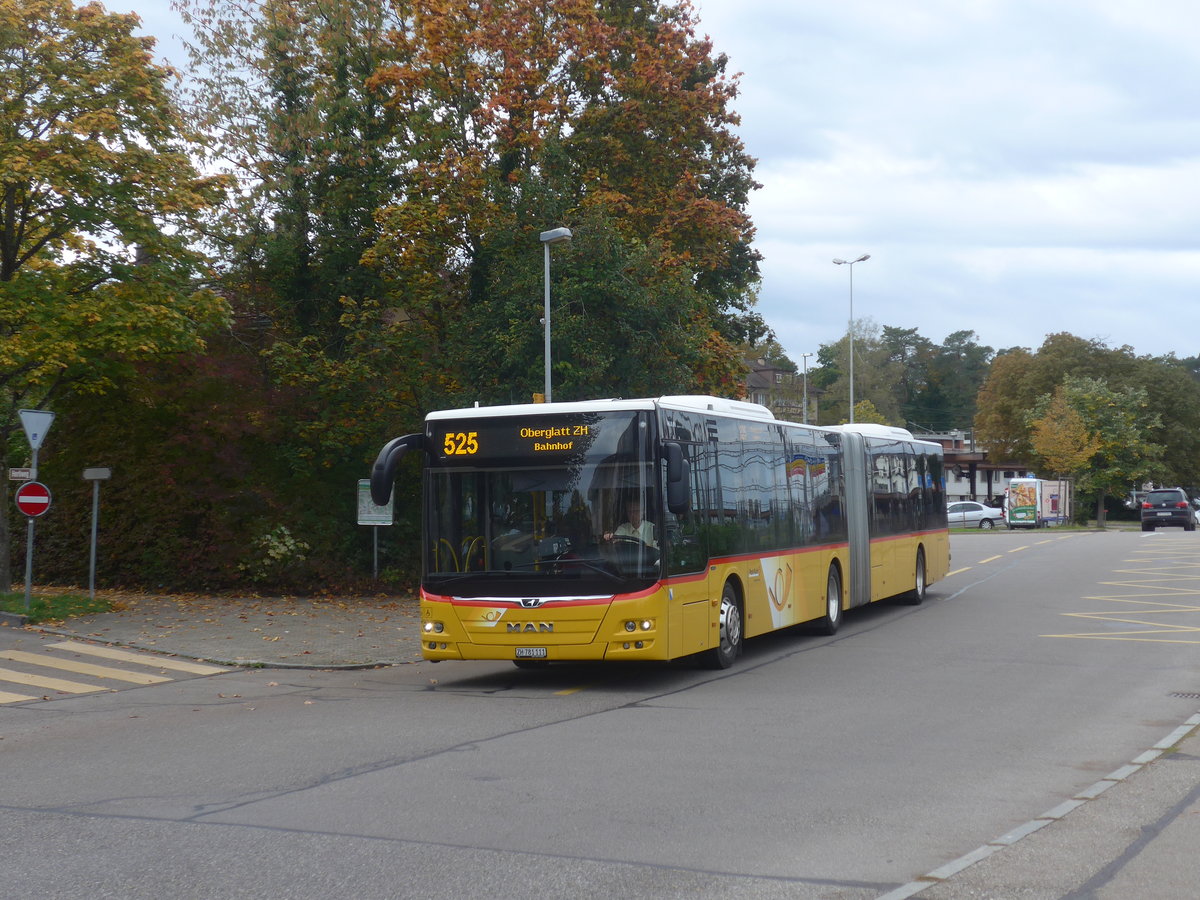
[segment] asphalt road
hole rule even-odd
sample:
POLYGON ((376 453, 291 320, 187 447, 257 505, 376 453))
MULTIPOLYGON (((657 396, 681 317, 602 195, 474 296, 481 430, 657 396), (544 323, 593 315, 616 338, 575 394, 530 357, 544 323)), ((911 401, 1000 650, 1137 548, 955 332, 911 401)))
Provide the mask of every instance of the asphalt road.
POLYGON ((833 639, 795 631, 752 641, 734 669, 714 674, 683 665, 640 667, 564 666, 530 672, 499 664, 422 664, 359 672, 252 670, 0 709, 0 751, 9 777, 0 791, 0 839, 10 851, 0 863, 0 882, 11 897, 64 897, 702 897, 877 898, 1027 821, 1128 762, 1196 711, 1200 677, 1193 640, 1200 608, 1191 585, 1200 545, 1193 533, 1088 533, 1051 531, 954 535, 953 572, 920 607, 884 604, 853 612, 833 639))

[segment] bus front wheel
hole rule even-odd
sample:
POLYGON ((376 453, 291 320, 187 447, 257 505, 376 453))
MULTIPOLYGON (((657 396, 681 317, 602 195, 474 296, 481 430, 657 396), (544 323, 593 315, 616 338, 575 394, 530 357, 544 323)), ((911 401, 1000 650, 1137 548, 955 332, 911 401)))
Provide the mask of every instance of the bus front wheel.
POLYGON ((842 605, 842 585, 840 573, 836 566, 830 566, 827 579, 826 600, 826 615, 818 621, 817 628, 820 634, 831 635, 836 633, 841 623, 843 614, 842 605))
POLYGON ((743 642, 743 630, 742 611, 739 603, 737 591, 731 582, 726 582, 722 592, 719 615, 719 641, 717 646, 703 653, 700 658, 703 668, 722 669, 729 668, 741 653, 743 642))

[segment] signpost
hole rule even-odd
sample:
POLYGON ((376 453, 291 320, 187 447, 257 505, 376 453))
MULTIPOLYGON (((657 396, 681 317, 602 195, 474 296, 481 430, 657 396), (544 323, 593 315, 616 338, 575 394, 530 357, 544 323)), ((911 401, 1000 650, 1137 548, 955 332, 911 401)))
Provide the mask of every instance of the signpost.
MULTIPOLYGON (((19 511, 26 515, 28 520, 27 537, 25 599, 25 609, 28 614, 31 602, 32 564, 34 537, 34 523, 37 517, 45 513, 50 507, 50 493, 46 487, 32 479, 16 490, 16 503, 19 511)), ((20 409, 18 413, 32 452, 31 478, 37 479, 38 453, 55 415, 52 411, 20 409)))
POLYGON ((89 577, 89 596, 93 601, 95 597, 95 578, 96 564, 97 530, 99 503, 99 487, 100 481, 110 479, 112 472, 111 468, 105 467, 94 467, 83 470, 83 479, 93 483, 93 499, 91 533, 89 577))
POLYGON ((370 479, 360 479, 358 483, 357 501, 358 513, 358 525, 373 525, 374 578, 378 580, 378 540, 379 526, 393 524, 393 496, 390 496, 387 504, 382 506, 376 505, 371 498, 370 485, 370 479))
POLYGON ((18 510, 28 518, 26 557, 25 602, 25 612, 29 613, 31 601, 32 567, 34 536, 34 520, 48 511, 51 503, 51 494, 46 486, 38 482, 25 482, 15 491, 15 502, 18 510))

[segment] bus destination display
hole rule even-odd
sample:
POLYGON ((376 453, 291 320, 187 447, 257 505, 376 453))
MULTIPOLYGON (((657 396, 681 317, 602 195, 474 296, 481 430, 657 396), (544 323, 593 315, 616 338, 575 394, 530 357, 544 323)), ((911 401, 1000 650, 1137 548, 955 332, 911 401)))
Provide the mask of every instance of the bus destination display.
POLYGON ((433 436, 437 454, 447 463, 470 463, 481 460, 514 459, 532 460, 546 456, 572 456, 588 450, 600 431, 600 425, 594 416, 566 419, 558 418, 551 422, 507 419, 492 421, 476 419, 468 421, 438 423, 433 436))

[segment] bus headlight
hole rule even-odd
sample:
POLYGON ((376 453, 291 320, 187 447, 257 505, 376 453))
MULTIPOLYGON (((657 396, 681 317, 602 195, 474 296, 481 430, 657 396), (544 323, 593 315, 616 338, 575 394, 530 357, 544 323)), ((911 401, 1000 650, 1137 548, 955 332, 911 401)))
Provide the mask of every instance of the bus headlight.
POLYGON ((641 629, 644 631, 649 631, 653 626, 653 621, 646 619, 641 622, 641 629))
POLYGON ((427 633, 442 633, 444 630, 444 625, 440 622, 426 622, 424 625, 424 631, 427 633))
POLYGON ((625 624, 625 630, 628 632, 632 632, 636 630, 636 623, 632 621, 627 621, 625 624))

